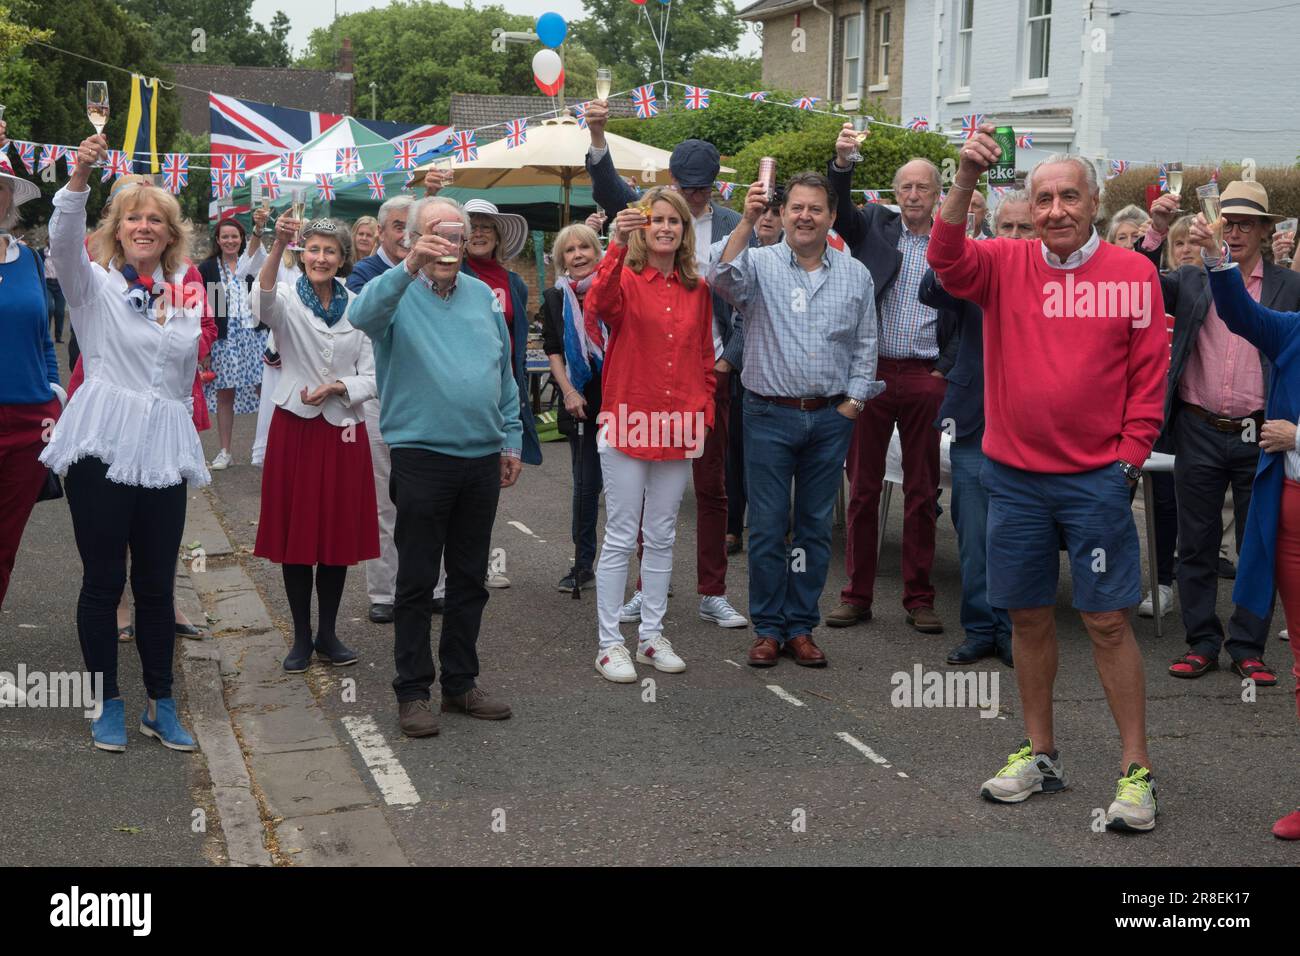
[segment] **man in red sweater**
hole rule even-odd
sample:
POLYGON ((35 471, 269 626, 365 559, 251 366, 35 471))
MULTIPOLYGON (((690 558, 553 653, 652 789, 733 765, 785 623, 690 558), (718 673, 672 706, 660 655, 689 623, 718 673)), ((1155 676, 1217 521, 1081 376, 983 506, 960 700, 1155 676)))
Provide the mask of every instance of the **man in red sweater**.
POLYGON ((1121 739, 1123 772, 1105 820, 1109 829, 1147 831, 1155 826, 1156 803, 1146 746, 1144 671, 1128 611, 1140 598, 1140 551, 1128 496, 1160 428, 1168 356, 1158 272, 1142 255, 1101 242, 1093 226, 1100 198, 1095 169, 1079 156, 1055 155, 1034 168, 1027 183, 1038 240, 967 240, 964 227, 972 192, 980 176, 1000 155, 989 124, 961 147, 959 168, 932 234, 927 258, 947 291, 984 308, 986 426, 982 478, 988 492, 988 583, 990 604, 1009 609, 1013 627, 1013 652, 1028 738, 980 791, 989 800, 1018 803, 1034 793, 1062 791, 1067 784, 1053 735, 1053 686, 1058 659, 1054 620, 1061 536, 1069 553, 1074 601, 1092 641, 1094 657, 1121 739))

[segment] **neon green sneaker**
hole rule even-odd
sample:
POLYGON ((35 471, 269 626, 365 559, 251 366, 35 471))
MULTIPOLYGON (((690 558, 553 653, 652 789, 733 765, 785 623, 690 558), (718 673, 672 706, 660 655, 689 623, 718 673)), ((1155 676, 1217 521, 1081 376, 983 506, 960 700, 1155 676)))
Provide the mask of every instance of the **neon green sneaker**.
POLYGON ((1060 757, 1043 754, 1034 754, 1031 740, 1025 739, 1016 753, 1008 756, 1007 763, 997 774, 982 785, 981 794, 985 799, 997 802, 1015 803, 1025 800, 1034 793, 1058 793, 1067 786, 1060 757))
POLYGON ((1132 763, 1118 782, 1115 799, 1110 806, 1106 818, 1107 829, 1118 831, 1128 831, 1145 832, 1154 829, 1157 813, 1156 788, 1148 768, 1132 763))

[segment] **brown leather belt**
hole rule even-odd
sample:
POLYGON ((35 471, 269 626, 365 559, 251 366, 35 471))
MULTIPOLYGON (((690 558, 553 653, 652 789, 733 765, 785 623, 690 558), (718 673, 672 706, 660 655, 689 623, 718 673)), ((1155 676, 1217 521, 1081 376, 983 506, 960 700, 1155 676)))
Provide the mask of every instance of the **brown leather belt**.
POLYGON ((1257 436, 1265 421, 1263 412, 1241 418, 1227 418, 1213 414, 1204 408, 1190 403, 1185 403, 1183 407, 1215 429, 1224 432, 1241 432, 1247 428, 1247 422, 1253 422, 1257 436))
POLYGON ((830 405, 838 405, 844 401, 844 396, 806 398, 773 397, 752 393, 755 397, 767 402, 785 407, 793 408, 805 411, 813 411, 823 409, 830 405))

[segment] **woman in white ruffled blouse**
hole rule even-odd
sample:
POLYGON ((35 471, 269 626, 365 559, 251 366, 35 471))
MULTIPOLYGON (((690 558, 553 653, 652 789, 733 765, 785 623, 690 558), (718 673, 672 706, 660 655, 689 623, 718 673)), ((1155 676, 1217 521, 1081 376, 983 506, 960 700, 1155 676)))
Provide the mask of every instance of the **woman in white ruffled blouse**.
POLYGON ((118 689, 116 607, 125 582, 128 547, 137 624, 137 644, 148 699, 138 728, 173 750, 196 750, 194 740, 180 724, 172 695, 172 664, 174 645, 174 571, 185 520, 187 485, 203 486, 210 481, 200 440, 192 419, 192 395, 204 302, 201 286, 184 284, 189 228, 174 196, 150 184, 128 187, 116 197, 90 244, 99 257, 92 262, 84 244, 89 175, 107 155, 107 140, 100 134, 81 143, 69 183, 56 194, 50 226, 50 247, 84 359, 85 380, 64 411, 40 460, 63 476, 84 574, 77 612, 78 633, 88 672, 103 674, 102 710, 91 726, 95 747, 113 752, 126 749, 125 706, 118 689))

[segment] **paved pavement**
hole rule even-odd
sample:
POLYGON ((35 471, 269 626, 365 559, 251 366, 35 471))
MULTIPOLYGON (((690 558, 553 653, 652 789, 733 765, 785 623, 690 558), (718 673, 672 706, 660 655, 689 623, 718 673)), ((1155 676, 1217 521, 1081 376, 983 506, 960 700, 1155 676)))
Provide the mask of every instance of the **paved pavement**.
MULTIPOLYGON (((278 568, 252 556, 261 472, 248 465, 252 417, 237 418, 235 465, 192 498, 186 542, 202 542, 204 562, 187 555, 181 593, 215 617, 210 640, 184 643, 179 690, 205 752, 190 758, 135 743, 122 758, 91 752, 83 718, 70 712, 0 710, 0 863, 43 863, 506 864, 584 863, 1246 865, 1295 863, 1295 849, 1267 833, 1273 819, 1295 807, 1297 738, 1290 679, 1244 703, 1239 681, 1224 670, 1197 681, 1173 681, 1163 667, 1183 646, 1176 614, 1157 641, 1147 620, 1137 624, 1147 664, 1151 745, 1163 811, 1157 832, 1137 839, 1092 831, 1095 810, 1109 804, 1118 772, 1118 742, 1081 625, 1061 593, 1057 736, 1072 784, 1064 794, 1015 806, 987 805, 976 792, 1021 739, 1014 673, 993 662, 973 669, 998 681, 998 717, 983 718, 977 709, 894 707, 895 673, 945 671, 944 654, 958 640, 956 540, 947 515, 941 518, 935 580, 949 634, 923 637, 907 628, 900 602, 901 501, 894 503, 872 623, 816 635, 832 661, 822 672, 781 665, 763 672, 743 666, 751 632, 719 629, 698 619, 694 591, 694 500, 689 489, 683 504, 667 633, 690 666, 684 675, 666 675, 640 666, 641 684, 612 686, 594 673, 594 592, 575 602, 553 588, 570 563, 568 454, 562 445, 546 445, 547 461, 503 494, 493 544, 503 550, 512 588, 492 592, 480 641, 483 686, 514 706, 515 719, 497 724, 444 714, 438 738, 407 741, 395 726, 391 627, 370 624, 362 569, 349 572, 339 634, 362 655, 358 666, 338 670, 317 664, 302 678, 280 673, 290 619, 278 568), (215 821, 204 835, 189 831, 195 807, 215 821)), ((0 663, 15 657, 50 670, 80 666, 73 621, 79 570, 65 505, 38 505, 0 623, 0 663)), ((744 554, 731 559, 729 595, 742 612, 748 605, 744 554)), ((824 611, 843 582, 842 542, 838 538, 824 611)), ((139 695, 138 661, 122 656, 128 699, 139 695)), ((1285 671, 1287 645, 1273 640, 1268 659, 1285 671)))

